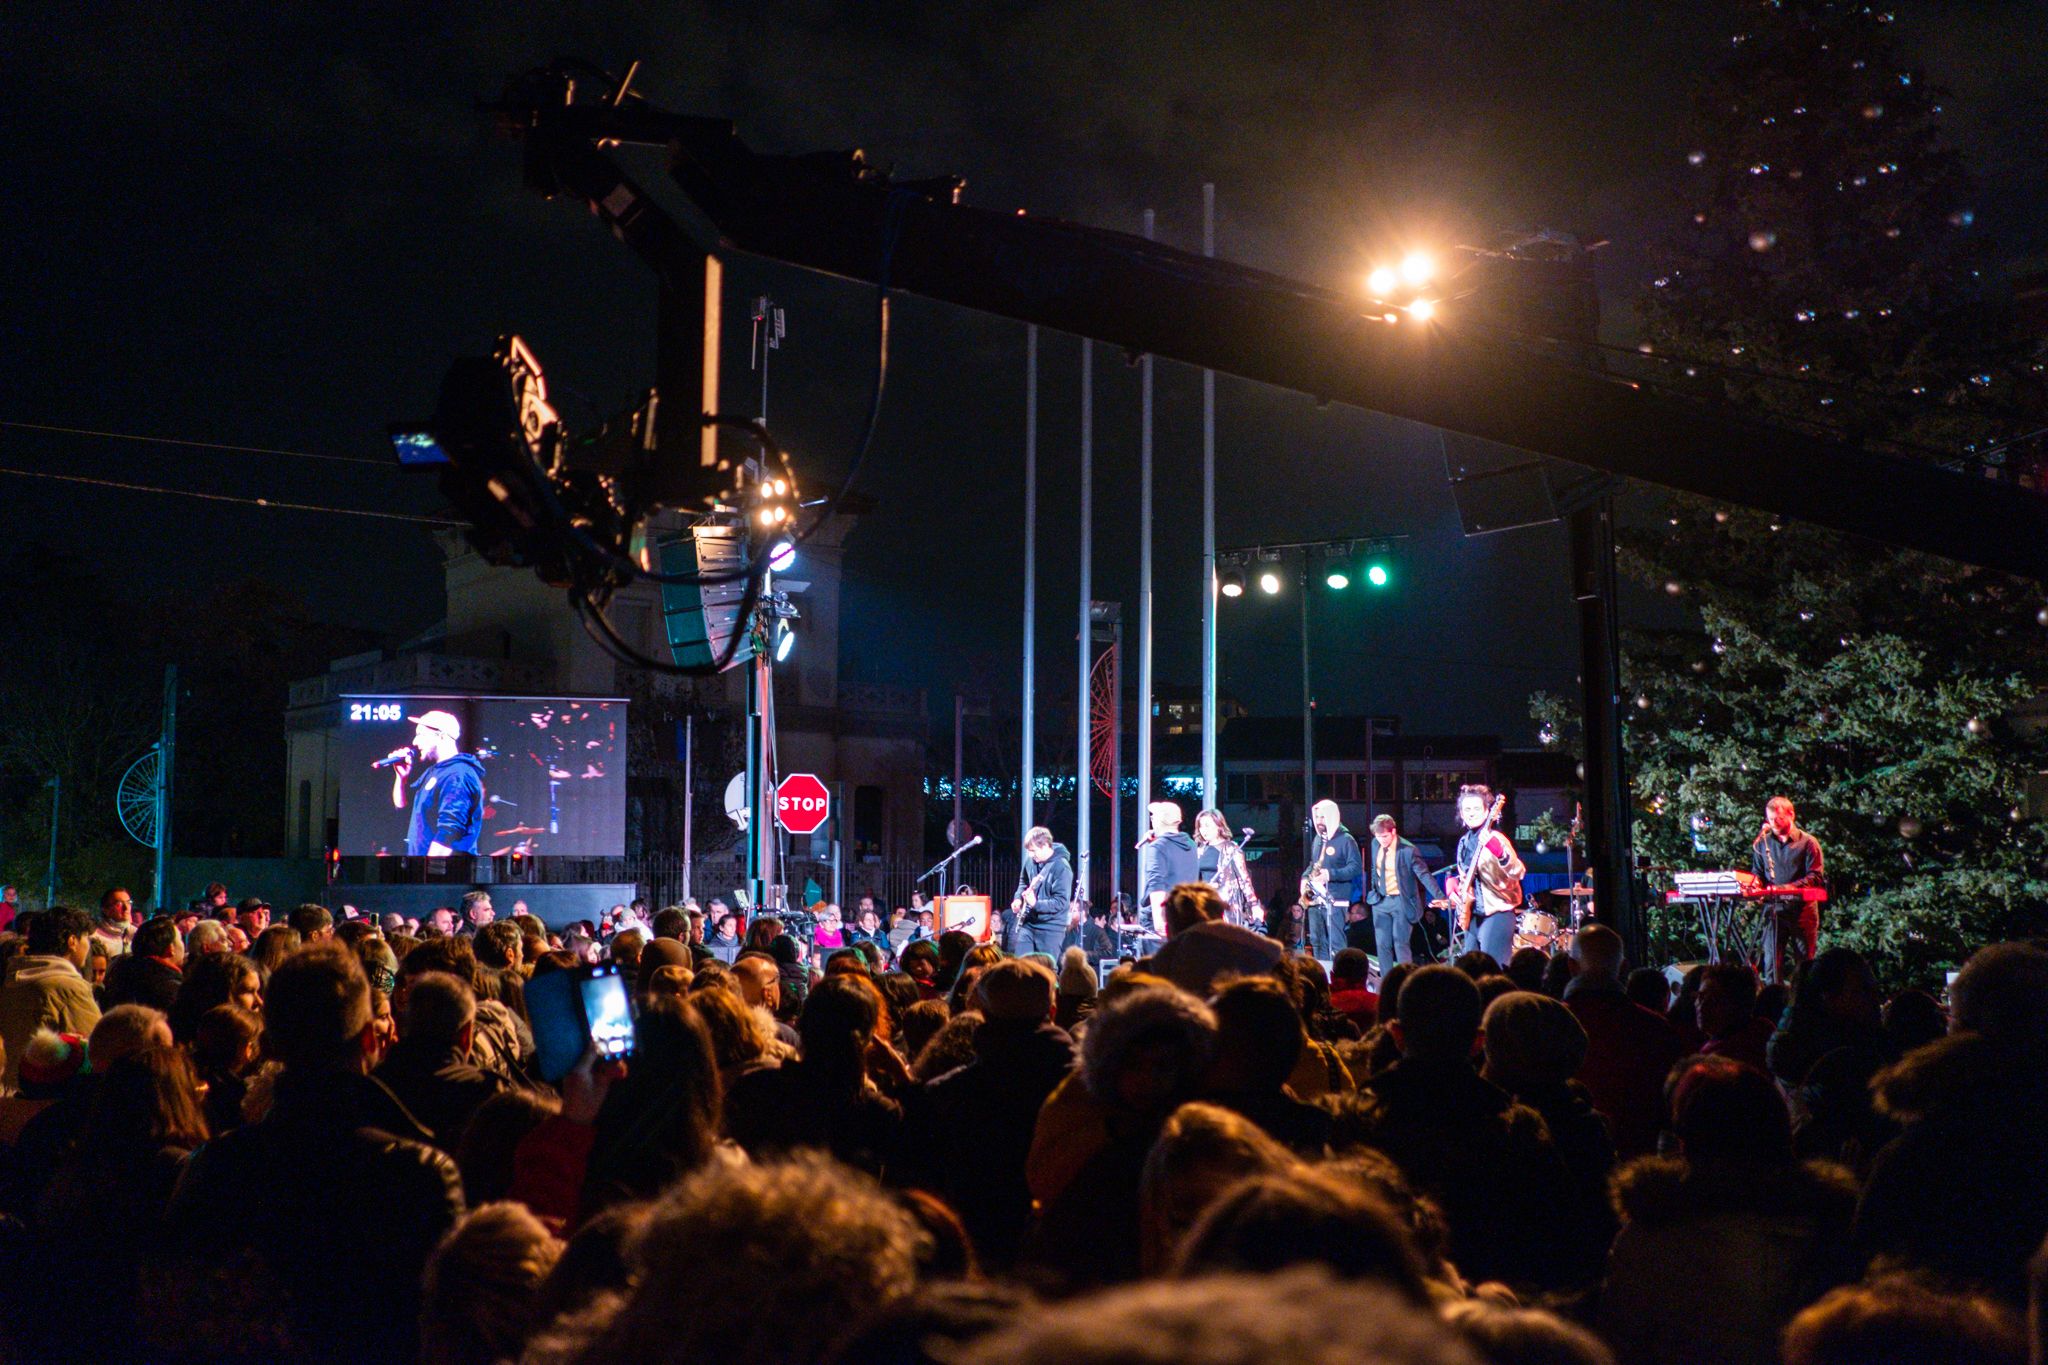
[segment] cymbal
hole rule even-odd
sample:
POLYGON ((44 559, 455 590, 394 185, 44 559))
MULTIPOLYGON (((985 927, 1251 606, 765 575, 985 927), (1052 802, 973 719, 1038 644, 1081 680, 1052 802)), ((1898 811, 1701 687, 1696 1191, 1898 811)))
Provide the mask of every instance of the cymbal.
POLYGON ((496 837, 507 837, 533 835, 547 833, 544 828, 536 827, 516 826, 496 832, 496 837))
POLYGON ((1549 889, 1545 894, 1575 898, 1593 898, 1596 894, 1595 888, 1575 887, 1549 889))

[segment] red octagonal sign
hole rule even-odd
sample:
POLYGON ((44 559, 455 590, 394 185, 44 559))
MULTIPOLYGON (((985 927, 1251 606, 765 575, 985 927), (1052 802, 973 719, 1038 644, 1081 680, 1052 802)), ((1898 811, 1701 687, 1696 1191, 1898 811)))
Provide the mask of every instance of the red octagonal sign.
POLYGON ((786 831, 797 834, 808 834, 819 828, 830 816, 830 795, 828 789, 816 776, 806 773, 795 773, 785 778, 777 788, 776 819, 786 831))

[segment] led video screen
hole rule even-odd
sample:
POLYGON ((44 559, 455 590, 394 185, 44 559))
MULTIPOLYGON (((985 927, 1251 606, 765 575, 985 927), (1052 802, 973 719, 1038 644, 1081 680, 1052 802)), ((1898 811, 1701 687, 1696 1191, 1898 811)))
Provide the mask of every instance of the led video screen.
POLYGON ((349 856, 549 855, 614 856, 623 853, 626 787, 627 705, 623 700, 410 695, 343 697, 337 763, 340 775, 339 852, 349 856))

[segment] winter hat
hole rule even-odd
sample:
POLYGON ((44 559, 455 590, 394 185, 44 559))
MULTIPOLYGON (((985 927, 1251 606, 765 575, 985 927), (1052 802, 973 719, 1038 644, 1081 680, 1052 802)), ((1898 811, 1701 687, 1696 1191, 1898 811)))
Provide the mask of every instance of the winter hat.
POLYGON ((54 1098, 63 1087, 82 1070, 87 1053, 87 1038, 71 1033, 60 1034, 46 1028, 37 1030, 26 1045, 18 1072, 22 1097, 33 1099, 54 1098))

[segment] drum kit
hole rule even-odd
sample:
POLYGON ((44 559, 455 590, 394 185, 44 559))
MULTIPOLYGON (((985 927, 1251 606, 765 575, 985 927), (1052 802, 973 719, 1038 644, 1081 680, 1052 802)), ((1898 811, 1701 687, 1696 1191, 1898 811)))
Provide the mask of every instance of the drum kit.
POLYGON ((1548 954, 1569 951, 1576 933, 1592 915, 1592 887, 1570 886, 1545 893, 1563 900, 1564 918, 1545 910, 1530 908, 1520 912, 1513 940, 1514 950, 1533 947, 1548 954))

